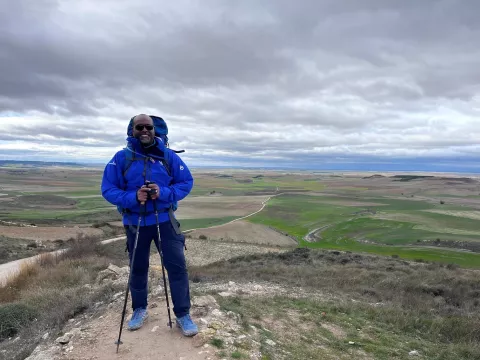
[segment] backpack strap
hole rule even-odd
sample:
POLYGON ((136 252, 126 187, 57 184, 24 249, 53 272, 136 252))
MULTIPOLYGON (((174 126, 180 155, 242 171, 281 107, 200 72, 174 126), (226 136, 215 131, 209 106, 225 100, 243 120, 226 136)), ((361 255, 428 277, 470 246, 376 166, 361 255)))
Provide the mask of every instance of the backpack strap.
MULTIPOLYGON (((174 211, 176 210, 176 202, 175 204, 171 203, 168 212, 170 221, 177 235, 179 235, 182 233, 180 229, 177 221, 174 215, 174 211)), ((168 158, 168 151, 166 151, 165 150, 163 159, 161 160, 169 176, 172 176, 171 171, 171 169, 168 158)), ((185 248, 186 250, 186 245, 185 248)))
POLYGON ((126 180, 126 175, 129 169, 132 164, 136 159, 135 153, 127 148, 126 150, 125 148, 126 157, 123 170, 122 173, 124 181, 125 187, 126 190, 127 181, 126 180))
MULTIPOLYGON (((140 157, 137 157, 134 152, 127 148, 125 149, 126 159, 124 165, 123 171, 122 171, 124 187, 124 191, 127 187, 128 180, 126 179, 126 175, 130 167, 133 163, 134 161, 141 160, 140 157)), ((123 208, 121 208, 121 213, 127 215, 129 226, 130 231, 134 232, 137 230, 135 230, 131 221, 130 213, 129 209, 123 208)), ((147 166, 148 157, 144 157, 144 165, 142 175, 145 178, 147 166)), ((127 249, 127 247, 125 251, 129 250, 127 249)))

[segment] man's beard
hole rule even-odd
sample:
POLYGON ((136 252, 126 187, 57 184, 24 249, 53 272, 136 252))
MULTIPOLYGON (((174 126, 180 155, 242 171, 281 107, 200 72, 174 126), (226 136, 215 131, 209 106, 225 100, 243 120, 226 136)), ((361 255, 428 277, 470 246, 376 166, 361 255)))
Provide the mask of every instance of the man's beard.
POLYGON ((144 136, 140 134, 136 138, 140 141, 142 145, 150 145, 152 144, 154 140, 152 136, 150 135, 144 136))

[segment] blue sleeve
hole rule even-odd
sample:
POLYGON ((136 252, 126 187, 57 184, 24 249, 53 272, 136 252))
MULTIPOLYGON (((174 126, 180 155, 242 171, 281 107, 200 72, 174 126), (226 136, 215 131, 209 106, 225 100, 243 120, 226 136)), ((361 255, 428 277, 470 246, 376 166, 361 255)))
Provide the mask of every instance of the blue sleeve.
POLYGON ((107 201, 114 205, 124 208, 130 208, 137 205, 136 191, 123 191, 123 181, 122 166, 125 160, 125 156, 121 156, 122 152, 118 152, 105 167, 103 175, 101 187, 102 195, 107 201))
POLYGON ((171 202, 179 201, 183 199, 189 194, 193 187, 194 182, 193 177, 188 167, 183 161, 175 152, 171 151, 170 154, 170 161, 171 175, 173 178, 172 184, 167 187, 160 187, 160 201, 171 202))

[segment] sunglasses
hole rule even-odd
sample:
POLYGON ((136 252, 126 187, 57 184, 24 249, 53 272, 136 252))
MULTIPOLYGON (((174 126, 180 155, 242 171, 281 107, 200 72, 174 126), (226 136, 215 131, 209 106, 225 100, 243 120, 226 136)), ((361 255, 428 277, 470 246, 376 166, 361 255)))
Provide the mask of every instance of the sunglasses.
POLYGON ((136 125, 135 128, 138 131, 143 131, 144 128, 149 131, 153 130, 154 126, 152 125, 148 125, 138 124, 140 125, 136 125))

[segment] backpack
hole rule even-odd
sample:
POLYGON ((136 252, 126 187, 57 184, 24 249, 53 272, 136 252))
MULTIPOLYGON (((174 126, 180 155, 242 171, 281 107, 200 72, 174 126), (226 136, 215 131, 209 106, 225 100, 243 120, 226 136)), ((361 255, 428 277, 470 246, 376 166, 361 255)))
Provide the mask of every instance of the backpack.
MULTIPOLYGON (((169 148, 168 137, 168 128, 166 123, 164 119, 157 116, 149 115, 152 119, 154 124, 155 130, 155 136, 161 139, 164 143, 167 148, 169 148)), ((122 171, 123 178, 125 179, 125 176, 133 161, 139 159, 143 161, 145 159, 142 157, 135 157, 135 153, 131 151, 125 150, 126 157, 122 171)), ((162 162, 169 176, 171 176, 171 169, 168 157, 169 152, 165 152, 162 162)), ((134 116, 130 120, 127 130, 127 136, 133 136, 133 124, 134 116)), ((178 203, 176 200, 172 205, 172 210, 176 211, 178 207, 178 203)), ((118 211, 122 214, 126 212, 126 210, 119 206, 117 206, 118 211)), ((176 150, 170 149, 176 153, 182 153, 186 150, 176 150)))

